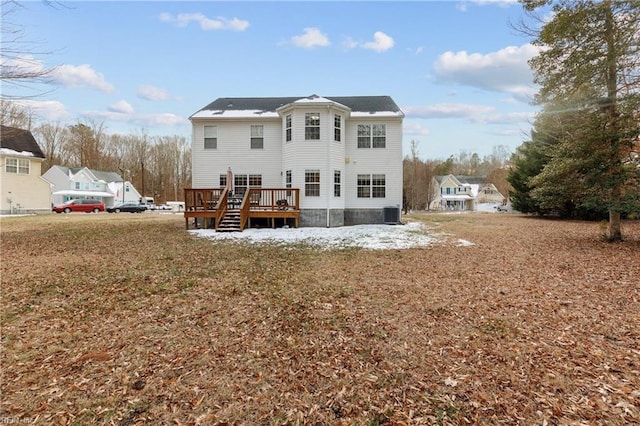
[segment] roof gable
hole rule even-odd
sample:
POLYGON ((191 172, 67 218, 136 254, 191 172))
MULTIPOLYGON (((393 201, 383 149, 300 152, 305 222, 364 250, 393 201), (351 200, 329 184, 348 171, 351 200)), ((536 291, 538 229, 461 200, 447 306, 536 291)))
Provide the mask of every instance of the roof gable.
MULTIPOLYGON (((45 158, 44 154, 30 131, 2 125, 0 131, 0 148, 7 150, 15 151, 16 154, 27 153, 31 153, 33 157, 41 158, 45 158)), ((2 153, 7 154, 7 151, 2 153)))

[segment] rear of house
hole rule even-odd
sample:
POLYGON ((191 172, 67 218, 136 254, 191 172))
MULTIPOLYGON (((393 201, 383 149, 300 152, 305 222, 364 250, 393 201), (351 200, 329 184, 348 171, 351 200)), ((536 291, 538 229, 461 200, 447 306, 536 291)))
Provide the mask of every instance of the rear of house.
POLYGON ((194 188, 216 188, 229 187, 236 194, 243 194, 247 189, 266 188, 299 189, 299 226, 329 227, 369 223, 400 222, 402 196, 402 123, 404 114, 389 96, 322 97, 313 95, 308 97, 244 98, 219 98, 192 115, 192 180, 194 188))

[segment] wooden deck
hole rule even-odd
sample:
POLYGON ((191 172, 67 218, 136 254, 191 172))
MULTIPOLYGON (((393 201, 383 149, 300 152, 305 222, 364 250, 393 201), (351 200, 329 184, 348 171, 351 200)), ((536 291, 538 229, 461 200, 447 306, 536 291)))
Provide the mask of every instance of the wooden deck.
POLYGON ((226 188, 206 188, 202 189, 188 188, 184 190, 185 196, 185 209, 184 213, 186 228, 213 228, 220 231, 224 225, 225 229, 240 231, 252 226, 252 219, 254 224, 265 220, 274 228, 277 219, 281 219, 285 222, 292 220, 297 228, 299 223, 299 188, 249 188, 242 194, 237 196, 231 195, 226 188), (233 223, 231 229, 225 225, 233 223))

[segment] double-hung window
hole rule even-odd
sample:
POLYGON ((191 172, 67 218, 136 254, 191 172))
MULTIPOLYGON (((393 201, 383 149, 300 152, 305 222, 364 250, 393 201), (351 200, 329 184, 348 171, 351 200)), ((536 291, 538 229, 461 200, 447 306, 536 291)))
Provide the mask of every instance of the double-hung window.
POLYGON ((357 174, 357 198, 385 198, 386 194, 386 176, 383 174, 357 174))
POLYGON ((251 125, 251 149, 264 149, 264 142, 263 131, 264 133, 263 125, 251 125))
POLYGON ((358 127, 357 140, 358 148, 386 148, 386 124, 375 124, 371 125, 367 124, 359 124, 358 127))
POLYGON ((341 195, 341 172, 338 170, 334 170, 334 197, 340 197, 341 195))
POLYGON ((290 114, 285 117, 285 126, 286 138, 286 142, 291 142, 292 140, 292 118, 291 114, 290 114))
POLYGON ((305 113, 305 140, 320 140, 320 117, 319 113, 305 113))
POLYGON ((339 142, 341 141, 341 120, 341 116, 335 113, 334 118, 334 141, 339 142))
POLYGON ((204 126, 204 149, 217 149, 217 126, 204 126))
POLYGON ((292 186, 292 170, 286 170, 285 175, 285 187, 287 188, 291 188, 292 186))
POLYGON ((6 158, 5 163, 5 172, 15 174, 30 174, 30 163, 28 159, 6 158))
POLYGON ((311 197, 315 197, 320 196, 320 170, 305 170, 305 196, 311 197))

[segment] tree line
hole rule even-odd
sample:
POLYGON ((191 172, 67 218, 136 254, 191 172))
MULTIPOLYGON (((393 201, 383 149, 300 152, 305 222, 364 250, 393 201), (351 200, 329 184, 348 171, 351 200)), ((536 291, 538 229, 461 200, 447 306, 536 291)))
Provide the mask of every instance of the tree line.
POLYGON ((45 156, 42 167, 43 173, 55 165, 71 167, 86 167, 93 170, 116 172, 125 180, 130 181, 142 195, 155 197, 157 202, 164 202, 172 200, 183 200, 185 188, 191 187, 191 143, 183 136, 150 136, 142 130, 135 134, 109 134, 103 122, 90 121, 77 123, 72 125, 63 125, 58 122, 45 122, 34 125, 34 119, 30 114, 9 101, 2 101, 1 116, 3 125, 30 130, 39 144, 45 156))

